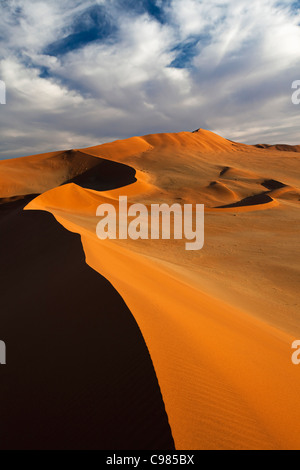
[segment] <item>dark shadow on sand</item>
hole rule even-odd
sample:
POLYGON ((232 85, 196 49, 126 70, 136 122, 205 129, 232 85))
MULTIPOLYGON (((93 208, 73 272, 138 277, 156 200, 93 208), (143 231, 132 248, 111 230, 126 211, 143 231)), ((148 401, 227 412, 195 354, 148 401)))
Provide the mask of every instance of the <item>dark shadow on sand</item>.
POLYGON ((268 194, 264 193, 261 194, 252 196, 245 198, 242 200, 235 203, 230 204, 217 207, 221 209, 239 207, 248 206, 252 206, 266 204, 273 201, 273 200, 268 194))
POLYGON ((49 213, 22 210, 24 204, 30 202, 28 197, 21 201, 12 202, 9 206, 3 205, 0 211, 0 257, 1 261, 0 280, 1 289, 0 338, 7 343, 7 366, 0 366, 0 449, 102 449, 107 450, 174 449, 174 443, 154 369, 146 346, 136 322, 120 296, 110 283, 86 265, 79 236, 70 233, 61 227, 49 213))
POLYGON ((136 182, 136 170, 130 166, 116 162, 82 154, 82 158, 88 159, 89 165, 92 165, 91 159, 95 161, 94 166, 81 174, 64 183, 74 183, 84 188, 100 191, 107 191, 130 185, 136 182))

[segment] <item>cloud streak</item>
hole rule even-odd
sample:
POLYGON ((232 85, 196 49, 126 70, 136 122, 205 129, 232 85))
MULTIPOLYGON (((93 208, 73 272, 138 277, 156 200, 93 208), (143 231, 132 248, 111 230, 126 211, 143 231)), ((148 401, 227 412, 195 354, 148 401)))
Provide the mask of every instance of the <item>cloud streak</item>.
POLYGON ((293 1, 253 0, 251 4, 244 0, 187 0, 141 1, 121 0, 85 1, 3 0, 0 7, 1 44, 0 79, 7 83, 7 104, 0 107, 1 159, 64 148, 72 148, 94 145, 114 139, 157 132, 173 132, 201 127, 210 129, 229 138, 251 143, 299 143, 300 108, 291 103, 291 83, 299 78, 300 51, 300 14, 293 1))

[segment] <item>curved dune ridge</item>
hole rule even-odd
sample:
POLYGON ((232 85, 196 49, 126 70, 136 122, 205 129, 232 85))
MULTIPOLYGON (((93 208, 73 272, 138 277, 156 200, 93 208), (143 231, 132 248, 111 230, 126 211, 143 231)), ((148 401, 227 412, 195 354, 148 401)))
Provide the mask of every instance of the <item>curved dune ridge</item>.
POLYGON ((27 205, 26 210, 42 210, 50 212, 67 231, 80 234, 87 264, 107 279, 121 295, 136 320, 148 348, 155 370, 177 449, 300 449, 299 369, 291 362, 291 344, 300 334, 300 319, 297 301, 300 277, 300 267, 296 254, 299 250, 299 153, 259 148, 229 141, 208 131, 199 130, 194 133, 152 135, 75 151, 75 168, 59 154, 21 159, 0 166, 0 182, 16 173, 17 184, 2 186, 0 198, 19 196, 27 191, 42 193, 27 205), (183 240, 154 241, 148 240, 98 240, 96 236, 96 210, 99 204, 108 202, 116 206, 120 195, 127 195, 129 203, 204 203, 206 208, 204 249, 198 252, 185 252, 183 240), (19 177, 23 171, 31 177, 30 184, 22 187, 19 177), (48 159, 55 161, 53 175, 48 159), (47 172, 52 174, 45 191, 40 188, 47 186, 47 172), (102 169, 92 159, 100 159, 102 169))

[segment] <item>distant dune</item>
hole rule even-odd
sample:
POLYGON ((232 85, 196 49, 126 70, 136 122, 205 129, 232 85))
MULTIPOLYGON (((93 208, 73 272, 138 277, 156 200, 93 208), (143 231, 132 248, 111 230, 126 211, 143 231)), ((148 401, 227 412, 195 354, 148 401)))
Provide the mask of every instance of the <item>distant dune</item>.
POLYGON ((24 410, 31 410, 35 433, 25 438, 20 433, 0 441, 0 448, 23 448, 34 448, 35 439, 40 435, 40 446, 65 448, 87 447, 98 448, 142 448, 189 449, 300 449, 300 369, 291 362, 291 343, 300 337, 299 291, 300 275, 300 164, 299 146, 250 146, 230 141, 208 131, 200 129, 191 133, 149 135, 84 149, 72 150, 0 162, 0 226, 5 236, 1 244, 4 260, 1 283, 6 293, 0 320, 10 338, 10 350, 16 349, 13 370, 5 379, 11 389, 18 387, 21 396, 2 391, 0 406, 8 429, 16 429, 30 418, 24 410), (199 252, 186 252, 182 240, 114 240, 100 241, 96 236, 96 209, 102 202, 117 205, 119 195, 126 195, 130 203, 205 204, 205 247, 199 252), (24 347, 27 361, 34 360, 34 374, 29 372, 30 386, 26 382, 28 363, 22 373, 18 369, 18 354, 24 347), (68 232, 80 235, 83 251, 78 250, 77 238, 68 232), (57 347, 55 362, 51 364, 51 349, 57 347), (18 302, 14 297, 14 289, 22 294, 18 302), (37 363, 34 355, 42 354, 37 363), (44 386, 50 378, 52 385, 44 386))

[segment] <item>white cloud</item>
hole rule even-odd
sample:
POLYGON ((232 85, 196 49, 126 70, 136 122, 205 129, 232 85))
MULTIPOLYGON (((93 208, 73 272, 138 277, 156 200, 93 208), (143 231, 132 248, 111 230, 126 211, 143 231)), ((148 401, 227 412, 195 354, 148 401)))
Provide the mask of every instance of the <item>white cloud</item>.
POLYGON ((292 7, 292 1, 262 0, 233 0, 221 1, 173 0, 161 3, 165 8, 166 21, 162 23, 149 13, 120 8, 117 0, 77 1, 8 0, 2 2, 0 8, 0 26, 4 52, 0 64, 0 79, 5 80, 7 87, 7 104, 0 107, 0 129, 1 143, 0 158, 63 148, 87 146, 115 138, 155 132, 187 130, 202 127, 218 131, 228 138, 254 143, 262 141, 271 143, 280 142, 299 143, 300 108, 291 104, 291 83, 299 78, 300 16, 292 7), (53 43, 74 33, 76 22, 87 8, 103 4, 116 32, 112 38, 88 43, 82 47, 56 57, 45 54, 45 50, 53 43), (181 55, 183 68, 169 67, 181 55))

